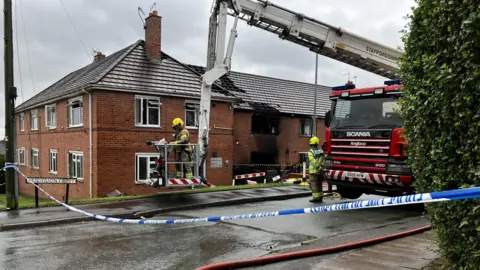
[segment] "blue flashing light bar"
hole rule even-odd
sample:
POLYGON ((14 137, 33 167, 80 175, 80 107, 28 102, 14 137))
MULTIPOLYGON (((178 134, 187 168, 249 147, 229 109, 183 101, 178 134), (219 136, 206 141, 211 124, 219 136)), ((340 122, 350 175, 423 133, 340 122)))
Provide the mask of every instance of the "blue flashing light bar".
POLYGON ((348 85, 339 86, 335 87, 332 87, 332 91, 339 91, 344 90, 355 89, 355 84, 350 84, 348 85))
POLYGON ((402 80, 388 80, 390 81, 385 81, 384 84, 388 86, 395 85, 397 85, 402 84, 402 80))

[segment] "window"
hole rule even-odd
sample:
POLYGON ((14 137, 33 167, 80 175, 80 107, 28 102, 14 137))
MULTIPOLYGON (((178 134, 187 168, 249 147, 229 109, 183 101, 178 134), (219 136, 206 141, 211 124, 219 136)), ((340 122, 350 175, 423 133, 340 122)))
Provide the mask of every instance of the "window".
POLYGON ((187 102, 186 104, 185 102, 185 123, 186 127, 193 128, 198 128, 199 121, 198 120, 200 107, 198 103, 191 102, 187 102))
POLYGON ((279 117, 269 116, 257 115, 253 115, 252 118, 251 134, 267 134, 278 135, 279 133, 278 126, 279 128, 279 117))
POLYGON ((31 130, 38 130, 38 110, 34 110, 30 112, 31 126, 31 130))
POLYGON ((305 136, 310 136, 312 135, 313 127, 313 119, 309 118, 304 118, 306 119, 301 119, 300 124, 301 124, 300 131, 300 135, 305 136))
POLYGON ((45 108, 45 112, 46 126, 51 129, 56 127, 56 105, 47 105, 45 108))
POLYGON ((334 101, 332 106, 333 110, 333 115, 331 124, 332 128, 340 128, 344 127, 353 128, 387 128, 402 127, 402 120, 397 112, 395 112, 399 107, 397 103, 397 96, 389 95, 391 96, 367 98, 351 98, 345 99, 341 98, 334 101))
POLYGON ((19 165, 25 165, 25 149, 23 148, 19 148, 18 151, 18 161, 19 165))
POLYGON ((19 115, 20 127, 20 131, 24 131, 25 127, 25 115, 26 114, 22 113, 19 115))
POLYGON ((69 152, 68 157, 68 166, 69 177, 71 177, 79 179, 83 179, 83 153, 79 152, 69 152))
POLYGON ((68 101, 68 119, 69 127, 78 127, 83 126, 83 106, 82 97, 79 97, 68 101))
POLYGON ((158 154, 152 154, 147 153, 143 154, 136 154, 136 162, 135 166, 136 176, 135 180, 137 183, 140 182, 145 182, 156 167, 155 161, 158 156, 158 154))
POLYGON ((308 158, 308 152, 299 152, 299 162, 301 163, 306 162, 308 166, 309 161, 308 158))
POLYGON ((36 169, 40 168, 39 167, 39 150, 35 148, 33 148, 31 153, 32 157, 31 156, 32 163, 32 167, 36 169))
POLYGON ((136 126, 153 127, 160 127, 160 98, 156 97, 135 96, 135 120, 136 126))
POLYGON ((55 150, 50 150, 49 153, 49 172, 55 174, 57 174, 57 151, 55 150))

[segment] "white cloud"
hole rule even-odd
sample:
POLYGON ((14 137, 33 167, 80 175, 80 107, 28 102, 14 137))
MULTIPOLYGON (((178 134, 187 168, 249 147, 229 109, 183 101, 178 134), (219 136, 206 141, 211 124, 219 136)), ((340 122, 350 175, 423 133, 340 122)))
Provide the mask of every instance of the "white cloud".
MULTIPOLYGON (((136 9, 140 6, 147 13, 153 2, 148 0, 99 1, 87 0, 63 1, 90 55, 85 51, 59 1, 49 0, 22 2, 25 25, 18 16, 19 49, 21 77, 19 81, 17 54, 15 54, 15 81, 19 91, 17 105, 34 95, 34 86, 37 93, 50 85, 68 73, 92 62, 94 49, 110 54, 144 37, 143 28, 136 9), (31 75, 26 48, 27 43, 29 49, 32 74, 31 75), (24 33, 27 37, 28 43, 25 42, 24 33)), ((381 43, 394 47, 401 45, 400 31, 406 23, 404 17, 414 4, 414 0, 371 0, 367 1, 349 0, 328 1, 312 0, 272 0, 277 4, 381 43)), ((278 37, 240 22, 238 29, 239 35, 235 46, 232 64, 234 70, 314 83, 315 55, 306 49, 286 41, 281 41, 278 37)), ((157 2, 157 9, 162 17, 162 47, 164 51, 181 61, 192 64, 205 65, 207 42, 208 35, 207 30, 212 0, 177 0, 157 2)), ((350 77, 357 76, 357 86, 365 86, 384 82, 383 78, 325 57, 319 56, 319 84, 328 85, 343 84, 347 78, 345 73, 350 73, 350 77)), ((0 138, 3 137, 4 111, 0 111, 0 138)), ((2 89, 0 103, 4 104, 4 94, 2 89)), ((3 65, 1 65, 0 77, 3 82, 3 65)), ((0 30, 3 37, 3 27, 0 30)))

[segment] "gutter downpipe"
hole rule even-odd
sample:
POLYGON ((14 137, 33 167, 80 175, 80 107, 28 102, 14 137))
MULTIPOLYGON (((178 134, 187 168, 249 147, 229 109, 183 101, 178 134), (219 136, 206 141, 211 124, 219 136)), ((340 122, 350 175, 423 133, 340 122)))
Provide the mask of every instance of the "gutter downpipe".
POLYGON ((88 93, 89 97, 89 183, 89 187, 90 199, 93 199, 93 180, 92 175, 93 177, 92 162, 92 114, 92 104, 91 93, 82 88, 82 92, 88 93))

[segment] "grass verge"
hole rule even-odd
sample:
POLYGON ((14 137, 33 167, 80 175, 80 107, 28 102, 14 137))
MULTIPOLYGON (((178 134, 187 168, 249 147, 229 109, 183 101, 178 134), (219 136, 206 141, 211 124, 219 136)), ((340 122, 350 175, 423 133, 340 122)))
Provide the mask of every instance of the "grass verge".
MULTIPOLYGON (((111 197, 105 197, 92 199, 74 200, 69 200, 69 205, 76 205, 100 203, 116 202, 120 201, 140 199, 153 198, 183 194, 205 193, 212 192, 235 190, 255 189, 262 188, 282 187, 293 186, 295 184, 285 183, 269 183, 267 184, 246 185, 230 186, 220 186, 209 188, 202 188, 188 189, 173 191, 163 191, 156 193, 144 195, 111 197)), ((35 202, 34 198, 19 196, 19 209, 34 208, 35 206, 35 202)), ((50 200, 39 199, 39 207, 57 206, 59 204, 50 200)), ((5 210, 6 198, 5 194, 0 194, 0 211, 5 210)))

